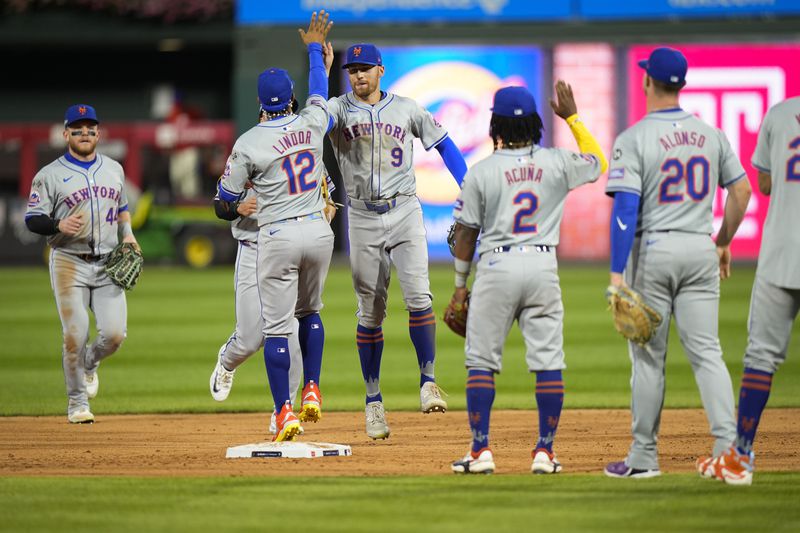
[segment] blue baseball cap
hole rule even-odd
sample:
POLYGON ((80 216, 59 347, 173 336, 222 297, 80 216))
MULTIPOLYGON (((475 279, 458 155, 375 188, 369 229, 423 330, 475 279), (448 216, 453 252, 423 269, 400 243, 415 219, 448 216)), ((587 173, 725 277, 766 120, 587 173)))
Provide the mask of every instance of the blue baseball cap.
POLYGON ((84 104, 76 104, 68 108, 65 113, 64 124, 65 128, 75 122, 83 120, 89 120, 99 124, 95 109, 91 106, 84 104))
POLYGON ((346 69, 350 66, 356 64, 361 64, 378 66, 382 65, 382 60, 380 52, 374 44, 366 43, 359 43, 351 46, 347 49, 345 62, 342 68, 346 69))
POLYGON ((258 97, 264 110, 270 112, 275 112, 283 110, 291 103, 293 94, 293 81, 286 70, 278 68, 269 68, 260 74, 258 80, 258 97))
POLYGON ((652 51, 648 59, 639 61, 638 65, 645 70, 650 77, 665 84, 673 86, 681 86, 685 85, 685 79, 688 67, 688 63, 685 56, 678 50, 667 47, 660 47, 652 51))
POLYGON ((536 103, 533 95, 527 88, 513 86, 499 89, 494 96, 494 103, 491 109, 494 114, 506 117, 521 117, 533 115, 536 111, 536 103))

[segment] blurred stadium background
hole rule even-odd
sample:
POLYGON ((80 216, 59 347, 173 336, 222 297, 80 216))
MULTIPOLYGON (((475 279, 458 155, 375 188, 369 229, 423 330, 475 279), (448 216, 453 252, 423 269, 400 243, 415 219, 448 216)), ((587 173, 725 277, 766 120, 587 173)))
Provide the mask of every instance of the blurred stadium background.
MULTIPOLYGON (((314 10, 329 9, 336 24, 332 36, 337 52, 358 41, 372 41, 382 49, 386 66, 383 88, 419 100, 445 125, 471 165, 491 152, 488 128, 490 102, 495 89, 508 84, 527 85, 535 95, 546 124, 545 145, 575 146, 567 128, 553 118, 547 103, 555 78, 572 83, 582 116, 607 152, 617 134, 645 113, 637 61, 658 45, 680 46, 690 61, 688 83, 681 105, 724 130, 754 181, 749 162, 762 118, 770 105, 800 92, 800 0, 553 0, 545 3, 522 0, 180 0, 4 0, 0 20, 0 46, 5 74, 0 90, 0 264, 42 264, 44 240, 26 230, 23 218, 30 183, 37 170, 63 152, 61 116, 67 106, 81 101, 96 106, 106 135, 99 148, 123 163, 128 177, 137 234, 150 263, 183 263, 198 267, 232 262, 236 251, 226 224, 216 220, 210 207, 216 182, 235 137, 254 123, 257 109, 256 76, 269 65, 288 69, 296 81, 298 99, 303 102, 307 88, 307 57, 296 33, 314 10)), ((573 193, 567 202, 559 254, 562 260, 602 262, 607 258, 610 203, 603 194, 604 177, 596 184, 573 193)), ((457 189, 438 156, 416 147, 418 193, 423 202, 432 260, 448 260, 444 239, 457 189)), ((755 192, 733 250, 736 261, 756 260, 768 198, 755 192)), ((346 254, 346 216, 337 217, 337 251, 346 254)), ((348 89, 336 64, 330 80, 331 95, 348 89)), ((723 193, 717 195, 714 214, 720 219, 723 193)), ((341 185, 335 162, 327 166, 341 185)))

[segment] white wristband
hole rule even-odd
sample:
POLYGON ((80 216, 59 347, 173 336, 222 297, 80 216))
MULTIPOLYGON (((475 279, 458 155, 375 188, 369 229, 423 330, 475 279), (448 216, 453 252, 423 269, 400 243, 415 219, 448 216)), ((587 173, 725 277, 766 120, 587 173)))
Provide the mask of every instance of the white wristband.
POLYGON ((470 272, 471 268, 471 261, 467 261, 456 258, 454 259, 455 277, 455 288, 462 288, 466 287, 466 282, 470 272))

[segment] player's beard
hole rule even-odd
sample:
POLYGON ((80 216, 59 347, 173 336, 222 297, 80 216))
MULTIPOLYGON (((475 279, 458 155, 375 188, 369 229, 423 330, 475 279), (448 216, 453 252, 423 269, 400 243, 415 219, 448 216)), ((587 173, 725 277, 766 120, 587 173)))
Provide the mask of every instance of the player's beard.
POLYGON ((79 156, 85 158, 91 156, 95 151, 97 143, 97 137, 88 137, 87 142, 81 142, 84 137, 77 137, 79 138, 70 139, 69 144, 70 150, 79 156))
POLYGON ((378 85, 379 81, 377 79, 375 80, 365 79, 363 84, 359 86, 358 82, 353 86, 353 90, 358 97, 364 100, 368 99, 368 97, 378 90, 378 85))

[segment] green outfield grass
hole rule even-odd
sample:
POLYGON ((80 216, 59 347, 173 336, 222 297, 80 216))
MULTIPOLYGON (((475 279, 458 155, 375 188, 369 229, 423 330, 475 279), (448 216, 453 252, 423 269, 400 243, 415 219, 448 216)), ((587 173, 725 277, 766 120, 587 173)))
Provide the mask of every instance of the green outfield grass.
POLYGON ((381 531, 486 532, 509 531, 797 531, 800 526, 800 474, 759 473, 757 486, 736 488, 692 475, 668 475, 648 480, 619 480, 596 476, 523 476, 407 478, 71 478, 0 478, 0 497, 10 513, 0 522, 0 531, 106 531, 123 532, 160 531, 321 531, 330 532, 381 531))
MULTIPOLYGON (((0 474, 0 531, 249 531, 301 529, 309 531, 527 531, 537 529, 559 531, 721 531, 744 530, 797 531, 800 527, 800 473, 758 473, 753 487, 732 487, 689 474, 669 474, 649 480, 610 480, 601 474, 553 476, 306 478, 273 477, 163 478, 117 477, 7 477, 0 474)), ((231 267, 200 271, 147 266, 140 285, 129 296, 129 337, 121 350, 101 366, 101 394, 91 403, 94 413, 264 411, 272 407, 260 353, 238 370, 232 395, 225 404, 212 401, 207 384, 219 348, 234 327, 231 267)), ((66 402, 60 360, 60 328, 46 269, 0 269, 1 322, 0 369, 5 380, 0 390, 0 414, 64 414, 66 402)), ((624 342, 613 330, 603 297, 607 276, 603 267, 570 266, 562 268, 562 285, 566 307, 567 407, 628 407, 630 365, 624 342)), ((331 270, 325 296, 326 351, 322 383, 327 409, 360 410, 363 404, 363 387, 355 345, 355 302, 346 265, 331 270)), ((386 347, 382 375, 382 385, 388 409, 418 409, 416 360, 407 332, 407 317, 396 280, 391 288, 391 306, 385 326, 386 347)), ((721 342, 737 389, 746 337, 747 310, 754 269, 737 267, 734 277, 724 284, 721 311, 721 342)), ((533 408, 533 378, 525 371, 521 338, 515 330, 508 341, 504 373, 498 377, 497 408, 533 408)), ((451 408, 464 409, 463 341, 439 325, 437 375, 449 396, 451 408)), ((700 406, 690 367, 673 332, 668 362, 667 407, 700 406)), ((800 405, 800 336, 796 325, 789 360, 775 380, 770 407, 800 405)), ((449 299, 453 276, 448 266, 435 266, 431 275, 437 315, 449 299)))
MULTIPOLYGON (((257 353, 237 371, 233 393, 225 404, 212 401, 207 388, 218 350, 234 327, 232 267, 199 271, 164 267, 146 267, 139 285, 128 296, 128 337, 121 350, 100 366, 101 394, 91 403, 95 413, 262 411, 271 408, 262 355, 257 353)), ((44 268, 0 269, 0 294, 4 295, 0 313, 0 371, 5 378, 0 393, 0 415, 64 414, 66 405, 61 362, 61 331, 47 272, 44 268)), ((630 366, 625 343, 613 329, 603 296, 608 277, 604 267, 566 266, 560 270, 566 311, 565 333, 567 408, 628 407, 630 366)), ((362 410, 364 389, 355 344, 356 302, 346 264, 333 267, 325 290, 326 349, 321 382, 328 410, 362 410)), ((395 278, 391 287, 389 313, 384 325, 385 341, 381 381, 388 410, 418 409, 418 372, 399 286, 395 278)), ((723 350, 737 390, 747 337, 746 324, 754 268, 739 266, 723 285, 720 332, 723 350)), ((518 330, 514 328, 507 344, 503 372, 498 378, 497 408, 533 408, 533 379, 524 366, 524 347, 518 330)), ((439 382, 449 394, 450 408, 465 408, 463 341, 439 322, 437 339, 438 351, 436 371, 439 382)), ((667 367, 666 407, 695 407, 701 404, 690 367, 673 330, 667 367)), ((796 324, 787 362, 775 378, 770 407, 800 406, 800 324, 796 324)), ((438 316, 452 293, 452 270, 448 265, 433 266, 431 276, 435 310, 438 316)))

